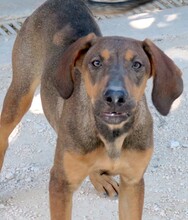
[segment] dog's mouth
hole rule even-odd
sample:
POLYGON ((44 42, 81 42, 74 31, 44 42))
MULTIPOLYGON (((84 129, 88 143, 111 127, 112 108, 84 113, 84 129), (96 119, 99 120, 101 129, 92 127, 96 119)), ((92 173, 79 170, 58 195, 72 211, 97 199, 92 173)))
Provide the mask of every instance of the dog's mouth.
POLYGON ((117 117, 130 116, 130 113, 126 112, 121 113, 123 112, 117 112, 113 111, 115 112, 105 112, 104 111, 103 116, 108 117, 117 117))
POLYGON ((104 121, 109 124, 118 124, 122 122, 127 120, 131 115, 131 113, 129 112, 119 112, 113 111, 111 112, 105 112, 101 113, 101 116, 104 121))
POLYGON ((136 102, 133 100, 127 100, 126 105, 120 106, 108 106, 99 100, 95 103, 94 111, 94 115, 98 118, 98 120, 110 125, 118 125, 125 121, 125 123, 135 114, 136 106, 136 102))

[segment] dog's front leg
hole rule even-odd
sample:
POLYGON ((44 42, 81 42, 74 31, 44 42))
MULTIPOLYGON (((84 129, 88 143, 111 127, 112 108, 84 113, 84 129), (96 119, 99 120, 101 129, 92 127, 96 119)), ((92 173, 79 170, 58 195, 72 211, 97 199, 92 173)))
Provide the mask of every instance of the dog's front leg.
POLYGON ((72 198, 73 192, 66 178, 63 170, 59 169, 54 166, 51 171, 50 183, 49 187, 50 197, 50 204, 51 220, 71 220, 72 200, 72 198))
POLYGON ((144 179, 142 178, 138 183, 130 184, 125 181, 123 177, 122 176, 120 181, 119 198, 119 219, 122 220, 141 220, 142 218, 142 213, 144 197, 144 179))
POLYGON ((81 154, 75 152, 74 149, 70 149, 66 150, 62 145, 64 144, 58 142, 55 156, 54 165, 51 171, 50 183, 49 187, 50 195, 50 202, 51 220, 71 220, 72 206, 72 199, 74 191, 76 190, 89 173, 89 167, 81 154))
POLYGON ((151 158, 153 151, 153 147, 149 147, 144 150, 140 151, 136 150, 127 150, 123 152, 124 162, 125 160, 123 171, 120 176, 119 200, 119 219, 122 220, 141 220, 142 218, 142 214, 144 198, 144 181, 143 176, 146 169, 151 158))

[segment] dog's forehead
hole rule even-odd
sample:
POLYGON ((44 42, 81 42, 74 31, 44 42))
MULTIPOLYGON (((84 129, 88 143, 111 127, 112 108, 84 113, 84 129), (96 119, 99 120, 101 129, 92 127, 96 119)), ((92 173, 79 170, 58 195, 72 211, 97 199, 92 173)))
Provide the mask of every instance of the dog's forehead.
POLYGON ((118 53, 124 56, 126 60, 127 59, 130 59, 136 55, 134 54, 137 54, 141 52, 143 52, 142 43, 142 42, 131 38, 119 37, 100 37, 102 38, 98 38, 95 43, 91 49, 92 52, 95 51, 101 55, 104 59, 108 59, 110 56, 116 54, 114 53, 118 53))
POLYGON ((135 44, 141 41, 136 40, 136 39, 124 37, 116 36, 108 36, 106 37, 99 37, 96 42, 97 43, 101 45, 103 44, 105 45, 109 44, 107 45, 112 46, 112 44, 115 46, 119 46, 123 44, 135 44))

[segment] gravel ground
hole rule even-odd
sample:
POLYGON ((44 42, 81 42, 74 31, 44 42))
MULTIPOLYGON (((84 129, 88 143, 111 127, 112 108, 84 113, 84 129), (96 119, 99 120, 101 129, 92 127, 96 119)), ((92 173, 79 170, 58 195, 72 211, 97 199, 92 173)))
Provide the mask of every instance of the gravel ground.
MULTIPOLYGON (((174 103, 170 114, 166 117, 162 117, 157 113, 152 104, 150 98, 152 82, 149 82, 146 92, 150 109, 154 118, 154 128, 155 150, 153 157, 145 176, 146 188, 144 213, 143 220, 184 220, 188 219, 188 139, 187 133, 188 127, 188 89, 187 85, 188 77, 188 28, 186 29, 188 17, 187 13, 188 7, 159 12, 155 12, 150 14, 139 15, 132 17, 123 17, 107 19, 102 19, 99 23, 105 35, 122 35, 142 39, 149 37, 172 58, 183 71, 183 75, 185 87, 183 95, 174 103)), ((41 108, 39 91, 37 90, 32 106, 24 118, 11 136, 10 141, 10 146, 7 152, 3 170, 0 176, 0 220, 45 220, 49 219, 48 191, 49 171, 52 165, 55 146, 56 135, 48 124, 44 116, 41 108)), ((113 220, 117 219, 118 205, 118 199, 111 200, 98 194, 97 193, 87 178, 74 196, 73 220, 102 220, 104 219, 113 220)), ((15 36, 7 38, 0 38, 0 109, 1 109, 4 96, 9 84, 11 80, 11 52, 15 36)))

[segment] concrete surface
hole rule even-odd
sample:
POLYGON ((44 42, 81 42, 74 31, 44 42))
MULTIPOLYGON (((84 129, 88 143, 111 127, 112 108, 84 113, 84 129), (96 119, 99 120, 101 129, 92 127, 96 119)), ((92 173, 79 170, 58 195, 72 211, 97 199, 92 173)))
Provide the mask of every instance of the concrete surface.
POLYGON ((43 0, 7 0, 0 0, 0 21, 3 19, 13 19, 15 18, 28 16, 30 14, 46 0, 43 0))

